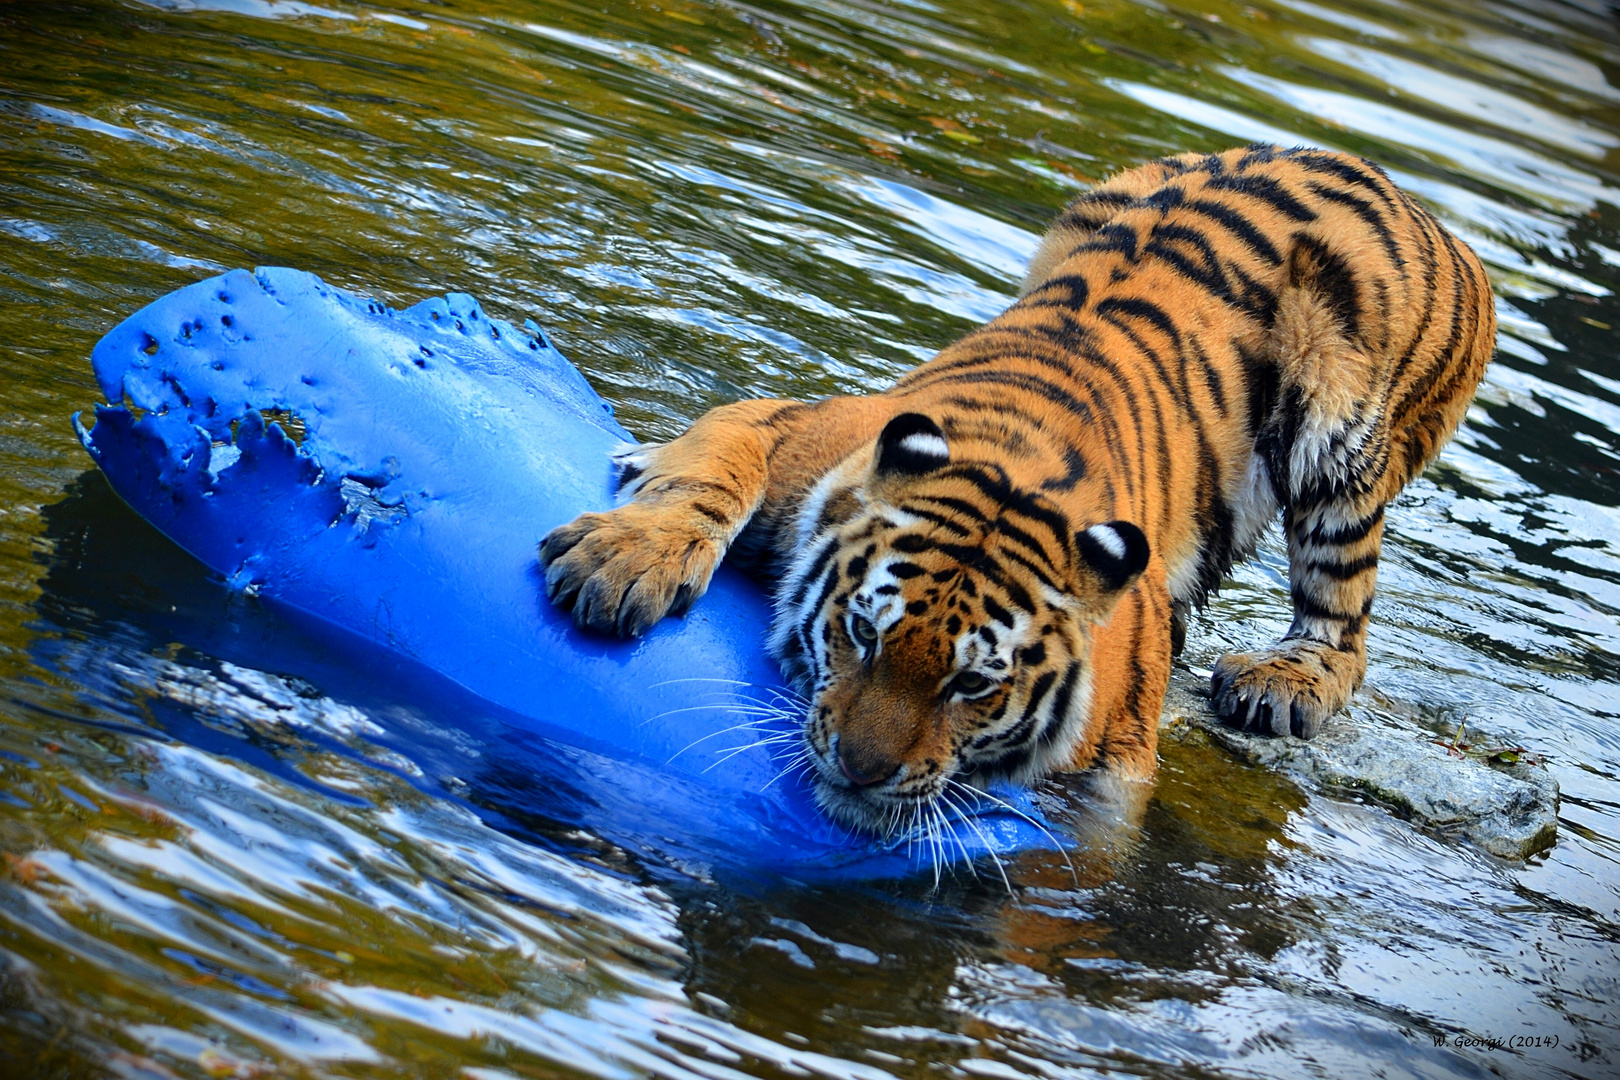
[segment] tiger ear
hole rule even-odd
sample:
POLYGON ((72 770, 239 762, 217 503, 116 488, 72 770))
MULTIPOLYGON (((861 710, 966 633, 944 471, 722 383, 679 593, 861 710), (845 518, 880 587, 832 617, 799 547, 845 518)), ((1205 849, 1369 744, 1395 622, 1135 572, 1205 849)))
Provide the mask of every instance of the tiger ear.
POLYGON ((1098 592, 1107 598, 1116 594, 1136 579, 1146 567, 1150 553, 1149 544, 1140 528, 1128 521, 1117 520, 1091 526, 1075 533, 1075 543, 1082 574, 1089 579, 1087 592, 1098 592))
POLYGON ((950 449, 944 433, 935 422, 921 413, 901 413, 888 422, 877 439, 874 472, 875 477, 919 476, 937 470, 950 462, 950 449))

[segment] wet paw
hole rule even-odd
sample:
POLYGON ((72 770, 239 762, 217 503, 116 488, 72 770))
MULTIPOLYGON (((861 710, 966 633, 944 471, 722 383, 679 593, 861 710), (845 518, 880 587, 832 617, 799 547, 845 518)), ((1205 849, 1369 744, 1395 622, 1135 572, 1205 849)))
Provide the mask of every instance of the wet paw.
POLYGON ((624 637, 638 637, 666 614, 680 612, 705 591, 722 552, 714 537, 701 527, 681 520, 679 515, 631 504, 606 513, 588 513, 550 532, 540 544, 539 557, 545 571, 547 593, 552 602, 572 613, 576 625, 624 637))
POLYGON ((1306 739, 1314 738, 1325 720, 1346 705, 1359 679, 1358 658, 1313 641, 1291 641, 1261 652, 1223 656, 1216 664, 1211 679, 1213 705, 1222 722, 1239 730, 1275 736, 1292 735, 1306 739))

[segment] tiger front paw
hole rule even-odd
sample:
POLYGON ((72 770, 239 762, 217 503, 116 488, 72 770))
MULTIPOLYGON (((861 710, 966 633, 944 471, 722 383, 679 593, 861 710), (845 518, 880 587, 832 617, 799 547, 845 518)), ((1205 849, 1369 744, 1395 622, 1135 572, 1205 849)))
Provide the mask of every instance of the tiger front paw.
POLYGON ((1275 736, 1294 735, 1307 740, 1315 736, 1326 719, 1347 704, 1361 678, 1365 662, 1361 657, 1315 641, 1293 640, 1256 653, 1224 655, 1215 665, 1211 679, 1213 706, 1224 724, 1240 730, 1275 736))
POLYGON ((538 548, 550 600, 571 613, 577 626, 628 638, 639 636, 666 614, 683 612, 706 588, 724 551, 716 539, 701 527, 680 520, 677 514, 632 504, 604 513, 587 513, 547 534, 538 548))

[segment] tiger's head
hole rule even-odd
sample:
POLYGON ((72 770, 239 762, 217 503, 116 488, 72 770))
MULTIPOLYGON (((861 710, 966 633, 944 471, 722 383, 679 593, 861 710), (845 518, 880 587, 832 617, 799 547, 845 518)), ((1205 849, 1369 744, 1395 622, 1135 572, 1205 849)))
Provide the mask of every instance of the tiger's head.
POLYGON ((780 586, 770 648, 809 703, 805 732, 818 802, 836 821, 885 836, 907 827, 954 781, 976 787, 998 779, 1026 781, 1066 764, 1085 731, 1091 695, 1090 634, 1148 563, 1148 543, 1137 526, 1120 520, 1076 529, 1049 497, 1014 486, 1005 470, 987 461, 954 460, 944 432, 921 413, 904 413, 888 423, 868 454, 856 454, 823 478, 800 511, 797 553, 780 586))

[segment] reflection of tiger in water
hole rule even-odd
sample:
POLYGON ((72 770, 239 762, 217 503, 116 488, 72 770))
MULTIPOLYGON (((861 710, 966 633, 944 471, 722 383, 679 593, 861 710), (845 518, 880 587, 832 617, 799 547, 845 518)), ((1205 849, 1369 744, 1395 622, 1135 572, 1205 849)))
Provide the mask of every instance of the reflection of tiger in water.
POLYGON ((1185 155, 1123 172, 1075 200, 1058 218, 1033 258, 1019 301, 881 394, 816 402, 746 401, 712 410, 676 441, 626 449, 619 458, 627 504, 556 528, 540 546, 550 595, 582 625, 633 636, 699 596, 727 551, 780 581, 771 647, 811 703, 805 729, 822 805, 851 826, 889 831, 955 780, 972 785, 1103 765, 1121 778, 1148 779, 1156 767, 1156 723, 1185 620, 1281 510, 1288 544, 1294 624, 1273 648, 1221 658, 1212 677, 1216 709, 1234 727, 1309 738, 1360 684, 1386 503, 1431 460, 1462 418, 1494 345, 1492 294, 1478 259, 1368 161, 1330 152, 1258 146, 1210 156, 1185 155))

